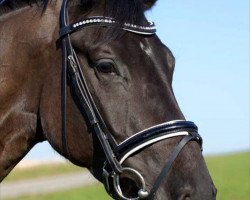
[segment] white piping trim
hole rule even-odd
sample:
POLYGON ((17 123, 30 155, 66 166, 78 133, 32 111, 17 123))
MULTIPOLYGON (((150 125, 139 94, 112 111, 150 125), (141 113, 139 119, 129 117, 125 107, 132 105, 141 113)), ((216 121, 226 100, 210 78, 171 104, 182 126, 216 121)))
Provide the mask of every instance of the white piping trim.
POLYGON ((165 135, 161 136, 146 142, 134 148, 123 156, 120 160, 119 163, 122 164, 129 156, 143 148, 147 146, 162 140, 164 140, 168 138, 174 137, 181 136, 189 135, 189 133, 185 131, 181 132, 179 132, 165 135))
POLYGON ((154 32, 145 32, 142 30, 143 31, 138 31, 127 28, 121 28, 126 31, 135 33, 145 35, 152 35, 156 33, 154 32))
POLYGON ((119 144, 119 147, 121 145, 132 138, 141 133, 148 130, 159 127, 165 125, 170 125, 176 122, 186 121, 184 120, 173 120, 171 121, 165 122, 154 126, 150 127, 139 132, 126 139, 119 144))

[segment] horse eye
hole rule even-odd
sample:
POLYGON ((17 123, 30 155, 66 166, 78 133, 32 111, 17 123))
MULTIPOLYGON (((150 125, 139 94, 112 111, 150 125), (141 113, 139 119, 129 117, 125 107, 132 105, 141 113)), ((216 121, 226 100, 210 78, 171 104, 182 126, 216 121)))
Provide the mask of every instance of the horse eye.
POLYGON ((116 73, 115 67, 113 63, 109 62, 101 62, 103 63, 98 63, 96 66, 96 68, 99 72, 104 73, 116 73))

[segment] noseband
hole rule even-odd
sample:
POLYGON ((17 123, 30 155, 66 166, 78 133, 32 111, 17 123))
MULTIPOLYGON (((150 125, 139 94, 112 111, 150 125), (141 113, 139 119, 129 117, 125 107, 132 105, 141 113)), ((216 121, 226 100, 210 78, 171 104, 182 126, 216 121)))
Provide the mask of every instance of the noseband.
POLYGON ((103 172, 104 184, 107 191, 114 199, 123 200, 133 200, 144 199, 153 200, 158 189, 164 178, 166 178, 176 158, 185 145, 190 141, 197 141, 202 148, 202 139, 198 133, 198 128, 193 122, 181 120, 177 120, 163 123, 149 128, 133 135, 119 144, 116 141, 108 130, 96 105, 89 90, 79 62, 71 43, 70 34, 90 26, 98 26, 107 27, 119 24, 122 30, 145 36, 146 35, 153 35, 156 31, 154 24, 149 22, 147 26, 140 26, 128 23, 120 24, 114 18, 100 16, 90 17, 73 24, 68 24, 68 14, 67 12, 68 0, 63 0, 60 15, 60 38, 59 40, 62 51, 62 76, 61 99, 62 133, 63 151, 70 156, 67 147, 66 118, 66 91, 67 79, 70 84, 72 90, 80 107, 83 111, 86 123, 88 124, 93 135, 97 137, 99 141, 106 158, 103 168, 103 172), (183 137, 174 149, 152 187, 150 192, 146 191, 146 186, 144 178, 136 169, 121 166, 126 159, 151 145, 160 141, 179 136, 183 137), (123 193, 120 184, 120 175, 126 172, 131 174, 139 180, 141 184, 141 188, 138 192, 137 196, 133 197, 126 197, 123 193))

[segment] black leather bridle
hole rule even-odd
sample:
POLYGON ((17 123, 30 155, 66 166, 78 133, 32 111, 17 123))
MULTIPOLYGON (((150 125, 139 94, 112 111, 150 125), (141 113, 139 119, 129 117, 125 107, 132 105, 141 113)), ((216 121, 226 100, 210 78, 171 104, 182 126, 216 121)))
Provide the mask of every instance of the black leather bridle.
MULTIPOLYGON (((68 81, 81 109, 83 110, 85 121, 89 125, 91 133, 97 137, 101 145, 103 151, 106 157, 106 161, 103 167, 103 172, 104 184, 107 191, 114 199, 131 200, 144 199, 153 200, 162 181, 169 173, 174 161, 180 152, 187 143, 192 140, 198 142, 201 148, 202 146, 202 139, 198 133, 198 128, 193 122, 182 120, 177 120, 163 123, 149 128, 133 135, 121 143, 118 144, 109 131, 95 103, 89 90, 82 71, 76 54, 72 46, 70 36, 73 33, 89 26, 101 26, 105 27, 117 25, 119 22, 110 17, 98 16, 90 17, 73 24, 68 24, 68 15, 67 10, 68 4, 68 0, 63 0, 60 15, 60 38, 59 40, 62 51, 62 66, 61 99, 62 133, 63 151, 70 156, 67 147, 66 118, 66 86, 68 81), (123 162, 132 155, 136 154, 139 151, 155 143, 172 137, 176 137, 178 136, 183 136, 183 137, 176 147, 175 147, 168 160, 152 187, 150 192, 147 193, 144 178, 140 173, 134 169, 122 166, 123 162), (132 198, 124 196, 120 184, 119 176, 126 171, 133 174, 141 183, 141 188, 138 192, 137 196, 132 198)), ((137 34, 144 35, 151 35, 155 34, 156 30, 153 23, 148 22, 148 26, 142 26, 126 23, 120 26, 123 30, 137 34)))

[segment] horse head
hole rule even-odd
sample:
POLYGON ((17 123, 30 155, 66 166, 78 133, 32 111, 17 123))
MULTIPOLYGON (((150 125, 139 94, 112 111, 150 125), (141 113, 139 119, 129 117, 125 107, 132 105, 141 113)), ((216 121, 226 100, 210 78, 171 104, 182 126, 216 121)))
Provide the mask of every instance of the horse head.
MULTIPOLYGON (((38 59, 33 62, 39 72, 34 75, 40 83, 36 92, 37 102, 37 121, 41 130, 42 138, 48 140, 54 149, 77 165, 87 167, 94 176, 105 184, 107 191, 116 199, 156 199, 160 200, 173 199, 215 199, 216 192, 205 163, 201 151, 201 139, 193 122, 186 122, 177 102, 172 87, 175 59, 172 53, 160 40, 155 33, 155 28, 153 24, 147 21, 144 12, 156 3, 152 0, 139 0, 135 1, 111 0, 81 1, 81 5, 78 1, 68 1, 50 3, 42 15, 33 20, 27 20, 22 26, 27 25, 26 32, 33 30, 34 34, 30 39, 24 35, 25 41, 32 42, 33 51, 26 47, 24 52, 29 52, 26 57, 35 55, 38 59)), ((28 8, 29 16, 37 15, 35 8, 28 8)))

